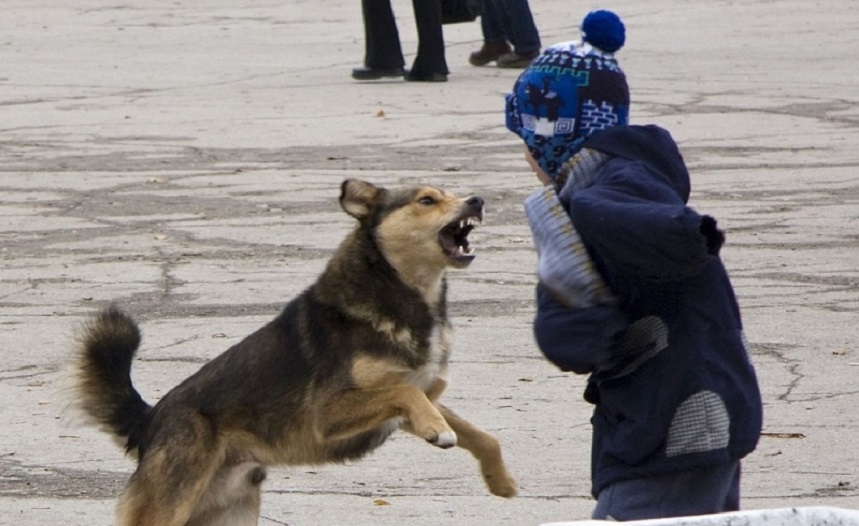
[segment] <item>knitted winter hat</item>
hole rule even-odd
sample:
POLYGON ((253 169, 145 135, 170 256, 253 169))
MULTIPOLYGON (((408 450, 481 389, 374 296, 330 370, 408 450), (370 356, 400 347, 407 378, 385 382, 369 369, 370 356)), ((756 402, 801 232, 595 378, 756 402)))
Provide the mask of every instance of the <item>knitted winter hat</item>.
POLYGON ((599 10, 587 14, 582 25, 582 40, 558 44, 548 48, 520 75, 506 101, 506 127, 524 140, 531 154, 548 176, 554 179, 562 165, 579 150, 584 139, 595 131, 618 125, 627 124, 629 112, 629 92, 625 76, 613 55, 625 43, 625 28, 619 17, 611 11, 599 10))

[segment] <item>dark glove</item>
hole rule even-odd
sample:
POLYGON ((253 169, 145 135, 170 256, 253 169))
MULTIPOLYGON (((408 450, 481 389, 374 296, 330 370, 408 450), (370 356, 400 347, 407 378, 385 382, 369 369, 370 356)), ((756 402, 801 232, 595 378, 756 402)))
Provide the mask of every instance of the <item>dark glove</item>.
POLYGON ((594 405, 599 405, 600 399, 599 394, 599 390, 597 382, 593 374, 588 378, 586 387, 584 392, 583 397, 585 401, 594 405))
POLYGON ((630 374, 647 361, 651 359, 668 346, 668 328, 660 318, 655 316, 647 316, 636 321, 627 328, 619 342, 612 350, 610 359, 604 364, 597 367, 592 377, 597 382, 619 378, 630 374))
POLYGON ((705 238, 708 254, 716 256, 718 255, 721 247, 725 241, 725 236, 722 230, 717 228, 717 222, 712 216, 703 216, 699 230, 705 238))

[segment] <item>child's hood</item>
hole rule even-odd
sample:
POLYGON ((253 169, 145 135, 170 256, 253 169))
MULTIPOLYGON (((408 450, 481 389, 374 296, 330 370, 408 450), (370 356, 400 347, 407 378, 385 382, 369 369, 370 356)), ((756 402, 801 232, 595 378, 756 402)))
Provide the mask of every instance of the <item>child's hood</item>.
POLYGON ((690 191, 690 183, 689 174, 679 149, 668 131, 655 125, 644 126, 620 126, 607 129, 595 134, 587 140, 583 146, 595 149, 611 155, 637 161, 644 161, 665 176, 675 189, 684 202, 688 202, 690 191))

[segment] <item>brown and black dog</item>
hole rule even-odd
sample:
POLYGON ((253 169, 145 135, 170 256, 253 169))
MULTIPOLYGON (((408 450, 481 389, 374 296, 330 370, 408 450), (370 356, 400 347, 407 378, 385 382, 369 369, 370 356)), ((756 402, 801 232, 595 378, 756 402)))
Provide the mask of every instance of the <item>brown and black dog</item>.
POLYGON ((118 504, 118 522, 124 526, 248 526, 258 524, 261 485, 268 465, 310 465, 359 459, 380 445, 397 429, 403 429, 443 449, 458 445, 475 456, 489 490, 496 495, 513 498, 518 488, 503 462, 498 441, 437 402, 445 388, 452 331, 446 311, 446 269, 466 267, 474 257, 466 236, 482 219, 484 201, 476 196, 461 198, 430 186, 391 191, 360 180, 346 180, 341 187, 340 205, 359 222, 337 250, 316 282, 290 302, 274 320, 234 345, 166 394, 154 407, 145 402, 130 381, 130 367, 141 338, 137 324, 117 307, 109 307, 81 328, 76 362, 78 402, 93 420, 116 437, 139 462, 118 504))

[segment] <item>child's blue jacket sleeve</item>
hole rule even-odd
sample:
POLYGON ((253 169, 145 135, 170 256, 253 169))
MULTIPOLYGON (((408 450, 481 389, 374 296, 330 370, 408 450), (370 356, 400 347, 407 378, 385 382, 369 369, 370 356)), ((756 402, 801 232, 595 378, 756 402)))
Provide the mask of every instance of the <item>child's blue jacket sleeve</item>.
POLYGON ((627 324, 625 316, 617 307, 612 305, 572 309, 556 301, 548 289, 538 284, 537 289, 537 313, 534 324, 535 338, 541 351, 548 359, 562 370, 583 374, 590 373, 610 359, 612 348, 627 324))
POLYGON ((645 162, 625 159, 608 162, 595 185, 575 192, 565 204, 575 227, 619 301, 617 305, 607 305, 590 308, 570 309, 556 301, 548 290, 538 286, 537 295, 538 310, 534 325, 535 337, 543 354, 561 369, 582 374, 590 373, 608 363, 630 320, 621 307, 634 300, 635 283, 664 283, 681 280, 699 274, 718 252, 724 238, 712 218, 700 215, 685 204, 685 193, 678 191, 677 183, 645 162))

